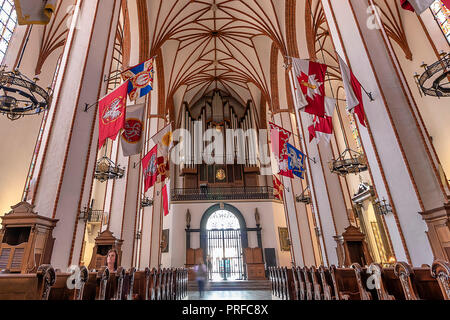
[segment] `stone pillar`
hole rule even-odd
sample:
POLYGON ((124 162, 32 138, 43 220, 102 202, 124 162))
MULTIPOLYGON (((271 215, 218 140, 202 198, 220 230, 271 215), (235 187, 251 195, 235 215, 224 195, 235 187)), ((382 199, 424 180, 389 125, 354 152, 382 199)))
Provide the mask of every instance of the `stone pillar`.
POLYGON ((38 158, 36 172, 36 184, 32 201, 40 215, 59 220, 54 232, 56 240, 51 261, 53 267, 64 269, 71 264, 78 264, 86 224, 78 219, 80 209, 89 202, 94 169, 97 152, 96 148, 98 132, 97 117, 97 108, 93 107, 86 113, 84 107, 86 103, 91 104, 99 100, 106 93, 106 84, 103 80, 105 75, 109 75, 114 40, 119 16, 120 0, 79 0, 75 14, 80 18, 73 20, 66 44, 48 121, 45 128, 43 145, 38 158))
MULTIPOLYGON (((367 129, 359 125, 362 140, 366 147, 367 157, 372 170, 375 186, 380 197, 389 200, 394 212, 386 216, 386 223, 389 229, 397 259, 410 262, 415 266, 432 263, 433 258, 446 258, 439 241, 432 241, 433 251, 426 233, 437 234, 436 229, 428 229, 419 212, 423 212, 425 217, 429 211, 438 216, 446 216, 444 204, 448 202, 448 193, 447 186, 442 184, 437 168, 437 156, 433 153, 430 139, 426 133, 417 113, 417 105, 411 93, 384 29, 368 28, 368 7, 371 1, 365 0, 322 0, 326 15, 337 51, 348 63, 357 77, 367 90, 372 92, 375 101, 371 102, 368 97, 364 96, 365 110, 369 125, 367 129)), ((448 227, 446 231, 448 240, 448 227)))

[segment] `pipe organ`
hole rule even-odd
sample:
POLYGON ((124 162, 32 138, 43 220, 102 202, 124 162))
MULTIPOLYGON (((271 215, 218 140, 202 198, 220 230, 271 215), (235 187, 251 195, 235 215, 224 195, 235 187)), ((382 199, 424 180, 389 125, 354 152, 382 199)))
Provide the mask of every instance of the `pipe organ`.
POLYGON ((197 188, 205 185, 214 186, 258 186, 257 175, 260 169, 257 118, 251 100, 245 106, 231 98, 223 98, 219 92, 214 92, 212 96, 205 97, 191 107, 184 102, 181 117, 181 129, 186 129, 181 139, 182 147, 184 154, 180 166, 180 172, 185 178, 185 188, 197 188), (212 154, 214 161, 207 161, 208 147, 213 141, 215 147, 212 154), (209 141, 203 137, 213 137, 209 141), (219 144, 215 139, 220 139, 219 144), (207 163, 214 163, 212 166, 207 163))

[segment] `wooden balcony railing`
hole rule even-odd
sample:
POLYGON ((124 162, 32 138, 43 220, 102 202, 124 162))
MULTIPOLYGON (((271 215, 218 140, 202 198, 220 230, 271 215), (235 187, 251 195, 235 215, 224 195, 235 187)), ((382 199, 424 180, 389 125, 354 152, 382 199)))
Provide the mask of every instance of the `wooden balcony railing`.
POLYGON ((214 201, 223 200, 256 200, 275 199, 273 187, 205 187, 190 189, 173 189, 171 196, 172 201, 199 201, 210 200, 214 201))

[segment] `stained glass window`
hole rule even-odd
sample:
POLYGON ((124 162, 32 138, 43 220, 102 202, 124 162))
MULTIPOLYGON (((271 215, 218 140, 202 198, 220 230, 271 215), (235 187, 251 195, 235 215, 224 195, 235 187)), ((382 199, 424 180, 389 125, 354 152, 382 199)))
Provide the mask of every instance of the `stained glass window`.
POLYGON ((450 43, 450 10, 439 0, 437 0, 432 4, 431 9, 434 15, 437 22, 441 28, 448 42, 450 43))
POLYGON ((233 213, 226 210, 220 210, 212 214, 208 220, 206 228, 208 230, 214 230, 231 229, 236 230, 240 229, 240 226, 239 221, 233 213))
POLYGON ((0 62, 2 62, 6 53, 10 40, 17 24, 17 17, 16 12, 14 6, 13 0, 0 0, 0 5, 1 3, 0 10, 0 62))

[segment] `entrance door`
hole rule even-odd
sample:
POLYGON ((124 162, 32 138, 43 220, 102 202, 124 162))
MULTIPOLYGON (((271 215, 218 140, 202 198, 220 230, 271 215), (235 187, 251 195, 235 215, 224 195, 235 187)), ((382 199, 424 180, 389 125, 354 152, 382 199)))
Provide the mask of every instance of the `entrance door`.
POLYGON ((207 225, 207 254, 211 263, 209 264, 211 280, 243 280, 244 276, 243 253, 241 239, 241 232, 239 222, 234 214, 225 210, 221 210, 214 213, 209 219, 207 225))

